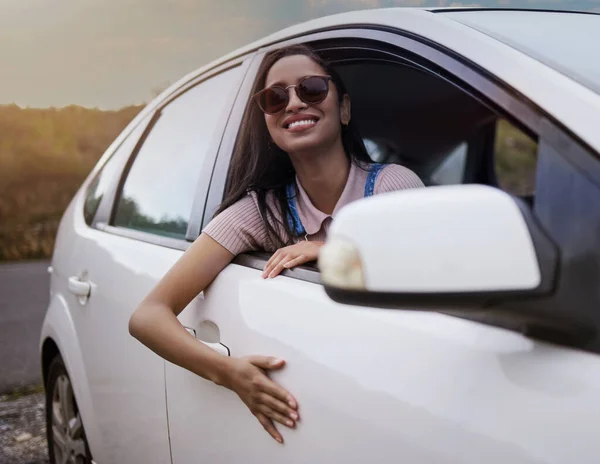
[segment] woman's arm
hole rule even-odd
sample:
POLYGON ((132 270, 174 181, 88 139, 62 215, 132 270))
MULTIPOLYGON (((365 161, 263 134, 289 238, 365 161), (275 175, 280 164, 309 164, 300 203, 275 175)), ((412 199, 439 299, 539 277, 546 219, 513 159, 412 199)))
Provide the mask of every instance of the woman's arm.
POLYGON ((282 438, 271 421, 276 421, 293 428, 298 419, 297 404, 291 394, 271 380, 265 372, 269 370, 282 368, 285 361, 274 358, 259 356, 240 358, 224 357, 200 342, 185 330, 177 316, 200 292, 204 290, 231 261, 234 255, 203 232, 140 304, 131 317, 129 323, 129 331, 137 339, 160 356, 202 377, 232 390, 239 396, 266 429, 277 441, 282 442, 282 438))

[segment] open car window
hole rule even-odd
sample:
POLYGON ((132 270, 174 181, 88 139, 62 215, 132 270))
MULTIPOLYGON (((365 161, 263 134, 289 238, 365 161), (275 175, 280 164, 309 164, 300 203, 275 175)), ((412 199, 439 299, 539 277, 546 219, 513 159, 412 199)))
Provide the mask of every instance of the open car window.
MULTIPOLYGON (((535 136, 526 132, 514 121, 480 96, 475 97, 465 84, 443 77, 437 70, 415 65, 403 59, 391 60, 388 55, 378 57, 376 50, 369 50, 368 56, 362 58, 363 49, 356 48, 356 56, 352 56, 347 49, 341 49, 336 59, 336 49, 325 47, 328 59, 344 82, 352 100, 352 116, 357 124, 370 157, 374 162, 400 164, 414 171, 427 187, 431 186, 474 183, 489 185, 502 189, 531 203, 535 197, 535 182, 537 163, 537 141, 535 136), (377 84, 365 86, 365 82, 377 84)), ((269 258, 270 254, 252 253, 257 268, 269 258)), ((319 269, 314 264, 302 267, 305 271, 314 273, 319 269)), ((290 275, 297 271, 285 271, 290 275)))

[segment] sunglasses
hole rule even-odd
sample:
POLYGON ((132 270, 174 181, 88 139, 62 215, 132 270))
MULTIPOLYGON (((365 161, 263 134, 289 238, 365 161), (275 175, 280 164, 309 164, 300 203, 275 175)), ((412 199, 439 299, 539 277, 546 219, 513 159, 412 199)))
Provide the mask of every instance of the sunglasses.
POLYGON ((308 76, 303 78, 295 85, 290 85, 286 87, 276 85, 264 89, 255 94, 253 97, 260 109, 267 114, 275 114, 280 112, 286 108, 289 102, 289 89, 294 88, 297 95, 300 100, 307 104, 318 104, 325 100, 329 92, 329 86, 330 76, 308 76))

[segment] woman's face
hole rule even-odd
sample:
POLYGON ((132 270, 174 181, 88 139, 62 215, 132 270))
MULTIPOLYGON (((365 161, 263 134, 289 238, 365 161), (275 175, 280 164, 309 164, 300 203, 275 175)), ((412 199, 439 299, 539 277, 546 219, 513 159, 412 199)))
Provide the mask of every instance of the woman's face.
MULTIPOLYGON (((340 106, 336 87, 330 80, 328 94, 325 100, 317 104, 308 104, 300 100, 294 88, 288 88, 289 101, 286 107, 280 112, 276 114, 265 114, 266 125, 275 144, 286 152, 292 154, 326 147, 334 144, 340 136, 342 122, 347 124, 349 120, 349 98, 345 96, 340 106), (304 123, 289 126, 295 121, 304 121, 304 123)), ((285 87, 298 84, 301 79, 307 76, 320 75, 326 75, 325 71, 309 57, 301 55, 296 55, 283 58, 276 62, 267 74, 265 88, 275 85, 285 87)))

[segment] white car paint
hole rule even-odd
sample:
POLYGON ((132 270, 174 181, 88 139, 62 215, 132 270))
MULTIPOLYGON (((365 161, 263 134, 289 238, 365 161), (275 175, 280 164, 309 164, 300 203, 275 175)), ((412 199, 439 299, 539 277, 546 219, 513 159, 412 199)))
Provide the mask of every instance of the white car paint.
POLYGON ((281 447, 268 436, 235 395, 155 356, 127 334, 127 320, 139 301, 181 255, 180 251, 90 229, 81 216, 84 189, 121 141, 167 97, 202 72, 240 55, 309 31, 333 26, 382 25, 414 33, 452 50, 484 68, 543 108, 596 150, 600 150, 600 134, 595 127, 600 108, 600 96, 525 55, 447 17, 416 9, 364 11, 333 16, 289 28, 237 51, 179 80, 141 112, 105 153, 63 216, 53 259, 52 292, 42 334, 42 346, 49 338, 56 343, 71 377, 94 458, 99 463, 286 462, 533 463, 594 463, 600 459, 594 427, 600 415, 600 356, 535 341, 513 332, 437 313, 344 306, 329 300, 321 285, 283 276, 267 281, 260 278, 260 271, 233 263, 179 315, 180 320, 207 341, 227 345, 233 357, 249 354, 273 354, 285 358, 289 366, 273 377, 299 398, 302 419, 294 432, 281 427, 287 443, 281 447), (92 285, 91 298, 83 304, 67 290, 68 278, 77 275, 86 270, 92 285))
POLYGON ((328 299, 320 285, 284 277, 264 281, 257 270, 235 265, 229 266, 206 291, 205 299, 186 309, 179 319, 186 325, 208 318, 220 327, 220 341, 229 347, 233 355, 275 354, 286 359, 288 367, 273 378, 294 393, 300 402, 301 421, 296 432, 280 427, 286 441, 284 448, 267 436, 235 395, 171 364, 167 368, 167 387, 171 440, 174 463, 209 462, 331 462, 491 463, 593 463, 600 455, 593 425, 600 415, 600 405, 595 399, 600 393, 600 357, 527 339, 520 334, 436 313, 377 309, 339 305, 328 299))

